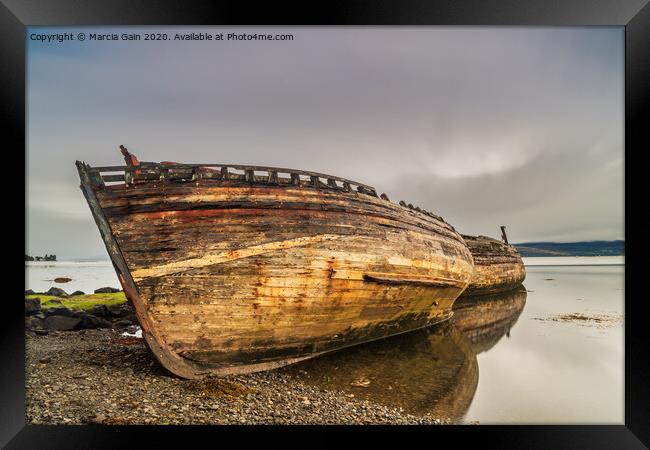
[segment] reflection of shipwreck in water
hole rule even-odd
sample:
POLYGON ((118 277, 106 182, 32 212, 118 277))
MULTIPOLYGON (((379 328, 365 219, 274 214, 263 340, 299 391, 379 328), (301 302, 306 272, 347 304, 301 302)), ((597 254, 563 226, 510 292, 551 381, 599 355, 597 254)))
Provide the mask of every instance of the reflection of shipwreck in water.
POLYGON ((503 335, 508 335, 511 328, 517 321, 526 303, 527 291, 523 287, 517 290, 488 296, 474 297, 462 297, 455 302, 454 307, 453 325, 463 333, 472 343, 472 348, 477 354, 490 349, 500 340, 503 335))
POLYGON ((303 362, 285 369, 291 373, 307 373, 300 378, 309 383, 323 388, 352 393, 357 398, 403 409, 410 414, 430 414, 436 417, 460 420, 469 407, 478 383, 478 362, 469 342, 457 329, 447 324, 433 327, 347 349, 303 362))
POLYGON ((353 393, 355 397, 392 407, 403 408, 406 412, 417 415, 429 414, 435 417, 460 421, 470 406, 478 384, 479 369, 476 355, 493 347, 513 326, 523 310, 526 300, 526 290, 522 288, 511 292, 488 296, 476 296, 459 299, 454 306, 454 315, 451 322, 343 350, 299 363, 283 370, 298 375, 306 382, 327 389, 353 393))

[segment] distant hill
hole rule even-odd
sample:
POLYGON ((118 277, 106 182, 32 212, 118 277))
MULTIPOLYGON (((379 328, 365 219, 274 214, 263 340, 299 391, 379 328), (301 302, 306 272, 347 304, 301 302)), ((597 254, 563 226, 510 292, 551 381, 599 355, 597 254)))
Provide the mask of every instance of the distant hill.
POLYGON ((594 241, 565 243, 551 242, 535 242, 519 243, 513 244, 518 250, 523 257, 558 256, 609 256, 624 255, 624 240, 617 240, 615 241, 594 241))

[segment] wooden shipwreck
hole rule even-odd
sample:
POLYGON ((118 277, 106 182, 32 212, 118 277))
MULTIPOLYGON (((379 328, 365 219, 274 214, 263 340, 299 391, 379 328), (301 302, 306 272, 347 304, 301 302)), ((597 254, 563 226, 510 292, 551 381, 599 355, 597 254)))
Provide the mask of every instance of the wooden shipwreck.
POLYGON ((82 188, 127 298, 133 305, 147 343, 156 358, 171 372, 185 378, 258 371, 293 363, 329 351, 428 326, 451 317, 452 304, 469 283, 474 273, 473 258, 462 237, 440 217, 402 202, 397 205, 368 185, 320 173, 280 168, 224 164, 141 163, 123 147, 127 166, 96 167, 77 161, 82 188))
POLYGON ((515 247, 508 243, 505 228, 501 226, 503 242, 486 236, 476 236, 462 235, 473 257, 475 273, 467 289, 463 292, 463 296, 470 296, 487 295, 510 291, 520 287, 526 276, 525 268, 521 256, 515 247))

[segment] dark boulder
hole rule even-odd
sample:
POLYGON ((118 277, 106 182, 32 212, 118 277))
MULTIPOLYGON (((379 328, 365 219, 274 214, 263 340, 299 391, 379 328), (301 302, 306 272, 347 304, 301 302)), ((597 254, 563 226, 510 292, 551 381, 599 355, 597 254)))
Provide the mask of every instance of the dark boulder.
POLYGON ((25 315, 33 315, 38 313, 41 309, 40 298, 25 298, 25 315))
POLYGON ((86 329, 99 328, 111 328, 111 323, 103 318, 88 314, 84 314, 81 318, 82 322, 81 321, 81 326, 86 329))
POLYGON ((126 328, 132 326, 133 324, 134 323, 129 320, 121 319, 116 321, 112 323, 113 328, 126 328))
POLYGON ((25 295, 34 295, 36 294, 33 290, 29 289, 27 290, 25 290, 25 295))
POLYGON ((50 299, 48 302, 48 304, 57 304, 62 305, 62 301, 59 299, 50 299))
POLYGON ((48 295, 59 297, 67 298, 68 294, 62 289, 57 287, 52 287, 45 293, 48 295))
POLYGON ((122 304, 112 305, 107 305, 107 309, 113 317, 124 317, 128 315, 133 314, 133 310, 127 302, 122 304))
POLYGON ((97 289, 93 292, 96 294, 107 293, 116 293, 121 291, 122 290, 110 287, 103 287, 101 288, 97 289))
POLYGON ((64 331, 69 330, 73 330, 78 327, 81 323, 82 319, 76 317, 72 317, 56 315, 51 315, 46 318, 44 322, 44 328, 51 330, 59 330, 64 331))
POLYGON ((88 311, 91 315, 99 317, 106 317, 110 315, 110 313, 106 305, 95 305, 88 311))
POLYGON ((46 317, 56 316, 73 317, 75 313, 71 310, 65 307, 56 307, 54 308, 50 308, 43 310, 44 313, 46 317))
POLYGON ((130 313, 122 318, 122 320, 127 320, 134 324, 138 324, 137 318, 135 314, 134 313, 130 313))
POLYGON ((86 294, 82 291, 78 290, 70 294, 70 297, 75 296, 81 295, 85 295, 86 294))
POLYGON ((43 329, 44 327, 44 320, 35 316, 25 317, 25 328, 31 330, 39 329, 43 329))

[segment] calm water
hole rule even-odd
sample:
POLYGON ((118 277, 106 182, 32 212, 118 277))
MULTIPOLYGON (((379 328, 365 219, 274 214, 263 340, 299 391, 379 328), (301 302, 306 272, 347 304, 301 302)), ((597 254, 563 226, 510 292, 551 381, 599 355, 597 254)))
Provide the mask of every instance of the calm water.
POLYGON ((80 290, 86 293, 92 293, 95 289, 106 286, 122 289, 114 269, 110 261, 86 262, 61 261, 53 262, 44 262, 26 262, 25 289, 31 289, 36 292, 45 292, 51 287, 59 287, 70 293, 80 290), (71 277, 72 281, 65 283, 56 283, 52 280, 59 277, 71 277))
MULTIPOLYGON (((299 374, 303 380, 327 389, 342 390, 357 397, 401 408, 415 414, 431 413, 466 423, 623 423, 624 363, 623 327, 622 321, 603 324, 541 320, 564 314, 579 313, 586 316, 622 316, 624 312, 623 257, 595 258, 526 258, 527 272, 524 290, 504 295, 456 301, 454 320, 443 325, 343 350, 282 369, 299 374)), ((101 286, 120 287, 110 262, 80 263, 74 262, 26 263, 26 287, 40 292, 56 285, 70 292, 78 289, 88 293, 101 286), (49 281, 56 277, 70 277, 72 282, 59 284, 49 281)))
POLYGON ((535 320, 568 313, 624 315, 624 265, 614 266, 579 266, 527 267, 527 278, 524 284, 528 290, 526 304, 518 320, 509 333, 490 349, 477 355, 481 375, 475 396, 465 416, 466 421, 478 420, 482 423, 624 423, 624 339, 622 322, 609 327, 587 326, 583 324, 535 320))
POLYGON ((454 317, 450 323, 334 353, 283 369, 300 375, 308 382, 326 388, 342 390, 357 397, 404 409, 413 414, 430 413, 464 423, 502 423, 533 424, 556 423, 624 423, 624 356, 623 325, 621 321, 609 325, 540 320, 563 314, 610 315, 620 318, 624 310, 623 265, 593 265, 571 266, 564 260, 561 266, 528 266, 524 290, 504 295, 456 301, 454 317))

